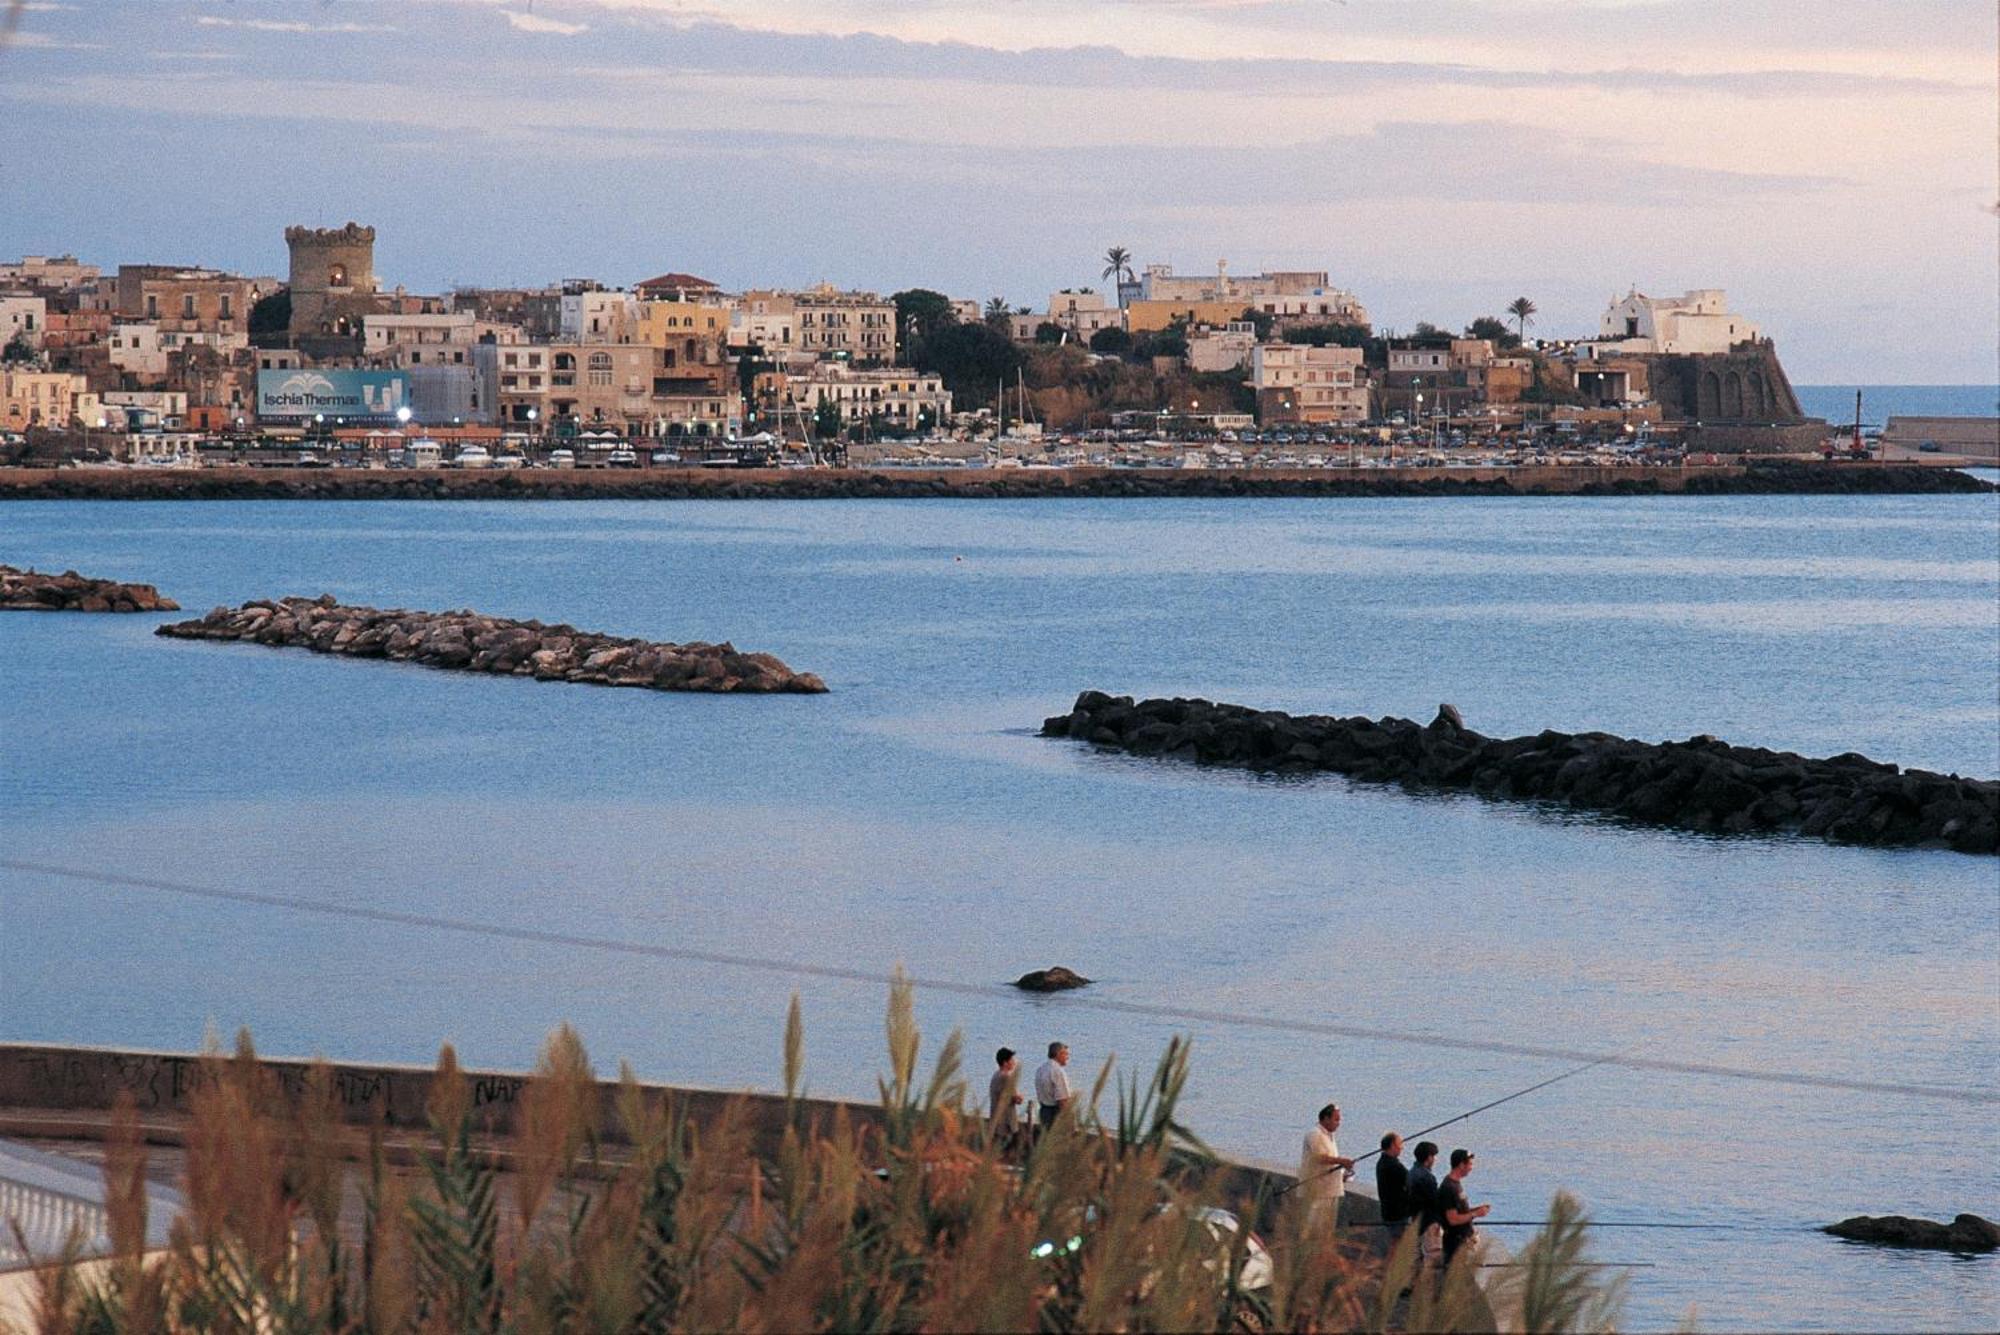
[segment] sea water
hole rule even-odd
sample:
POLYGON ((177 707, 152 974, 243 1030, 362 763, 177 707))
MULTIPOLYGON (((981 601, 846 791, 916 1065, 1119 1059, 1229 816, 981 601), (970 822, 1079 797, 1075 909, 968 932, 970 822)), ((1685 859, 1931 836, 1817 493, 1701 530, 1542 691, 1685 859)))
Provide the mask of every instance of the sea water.
POLYGON ((265 1052, 421 1062, 450 1040, 467 1063, 522 1068, 557 1022, 575 1022, 604 1072, 626 1058, 644 1078, 737 1087, 776 1085, 786 1000, 801 993, 812 1092, 869 1097, 883 1063, 881 981, 895 967, 955 986, 917 991, 927 1054, 959 1028, 978 1078, 995 1047, 1071 1043, 1078 1077, 1145 1071, 1174 1032, 1195 1043, 1187 1122, 1222 1151, 1288 1165, 1321 1103, 1341 1102, 1349 1154, 1524 1088, 1576 1064, 1500 1050, 1517 1045, 1727 1068, 1721 1075, 1605 1064, 1437 1134, 1480 1153, 1469 1190, 1502 1220, 1534 1220, 1567 1188, 1601 1221, 1700 1226, 1600 1231, 1597 1258, 1633 1264, 1627 1326, 1884 1330, 2000 1325, 1996 1262, 1853 1247, 1811 1230, 1852 1213, 1991 1214, 2000 1195, 2000 886, 1994 859, 1641 829, 1586 815, 1308 778, 1270 778, 1104 754, 1033 732, 1084 688, 1425 720, 1446 700, 1486 734, 1595 729, 1655 740, 1693 736, 2000 775, 2000 500, 1990 496, 1582 499, 694 503, 15 503, 0 507, 0 560, 156 583, 188 608, 321 591, 375 606, 476 610, 662 639, 730 639, 826 677, 826 697, 712 697, 580 687, 151 636, 157 616, 0 617, 0 857, 158 881, 151 889, 0 868, 0 1038, 181 1049, 249 1025, 265 1052), (461 931, 202 898, 174 886, 451 919, 461 931), (1098 980, 1082 994, 1023 996, 1004 982, 1054 963, 1098 980), (655 954, 520 939, 521 929, 629 945, 655 954), (1169 1008, 1179 1017, 1097 1009, 1092 999, 1169 1008))

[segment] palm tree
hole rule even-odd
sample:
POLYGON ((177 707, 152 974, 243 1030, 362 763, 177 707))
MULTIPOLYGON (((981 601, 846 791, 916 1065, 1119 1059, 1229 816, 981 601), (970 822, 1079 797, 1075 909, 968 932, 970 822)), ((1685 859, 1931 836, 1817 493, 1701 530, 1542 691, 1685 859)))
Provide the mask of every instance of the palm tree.
POLYGON ((1532 322, 1532 316, 1536 313, 1538 308, 1529 298, 1523 296, 1517 298, 1506 307, 1506 313, 1515 318, 1517 325, 1517 336, 1525 343, 1525 325, 1532 322))
POLYGON ((1127 279, 1131 278, 1130 253, 1124 246, 1113 246, 1107 250, 1105 257, 1106 265, 1101 276, 1116 283, 1122 274, 1127 279))

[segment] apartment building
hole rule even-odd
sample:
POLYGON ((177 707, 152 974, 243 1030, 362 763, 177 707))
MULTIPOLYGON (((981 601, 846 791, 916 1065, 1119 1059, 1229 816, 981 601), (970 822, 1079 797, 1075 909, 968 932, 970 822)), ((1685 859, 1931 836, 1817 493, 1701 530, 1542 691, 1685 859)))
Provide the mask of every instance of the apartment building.
POLYGON ((1362 367, 1363 355, 1360 348, 1269 343, 1256 346, 1252 352, 1250 386, 1256 391, 1259 422, 1352 425, 1368 418, 1368 387, 1362 367))
POLYGON ((824 364, 805 374, 788 376, 784 391, 790 412, 811 419, 823 401, 837 406, 844 424, 862 423, 878 417, 898 430, 914 431, 934 426, 949 418, 953 399, 938 376, 895 367, 868 368, 824 364))

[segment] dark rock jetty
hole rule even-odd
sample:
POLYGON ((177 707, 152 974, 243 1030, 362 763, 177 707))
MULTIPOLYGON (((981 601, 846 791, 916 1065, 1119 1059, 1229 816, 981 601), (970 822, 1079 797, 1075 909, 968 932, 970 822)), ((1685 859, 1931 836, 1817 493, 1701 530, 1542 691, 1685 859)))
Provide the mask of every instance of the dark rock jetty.
POLYGON ((162 625, 155 633, 175 638, 247 642, 359 657, 376 657, 440 668, 534 677, 539 679, 694 692, 821 693, 828 689, 817 675, 795 672, 770 654, 739 652, 730 644, 652 642, 579 631, 573 627, 485 616, 469 611, 429 612, 342 605, 328 596, 253 601, 234 609, 218 607, 199 619, 162 625))
POLYGON ((1390 497, 1729 495, 1991 492, 1994 486, 1953 468, 1775 460, 1736 465, 1617 467, 1585 465, 1287 469, 1145 469, 1090 467, 1042 469, 897 468, 893 469, 717 469, 675 468, 558 470, 318 469, 236 466, 183 469, 60 469, 0 468, 0 499, 348 500, 671 499, 904 499, 1390 497))
POLYGON ((1647 823, 1715 833, 1784 832, 1866 845, 1945 847, 1973 854, 2000 854, 2000 782, 1908 770, 1850 753, 1826 759, 1730 745, 1708 736, 1656 744, 1599 733, 1543 732, 1534 736, 1498 740, 1470 731, 1450 704, 1426 727, 1409 720, 1290 715, 1195 699, 1134 699, 1086 690, 1068 714, 1048 718, 1041 731, 1139 755, 1278 772, 1332 771, 1360 780, 1434 790, 1468 790, 1489 798, 1551 801, 1647 823))
POLYGON ((0 610, 111 612, 178 611, 179 603, 161 596, 153 585, 123 583, 86 577, 72 570, 57 574, 0 565, 0 610))
POLYGON ((1050 968, 1030 971, 1015 981, 1014 986, 1022 990, 1038 992, 1049 992, 1073 989, 1088 985, 1092 980, 1062 966, 1055 966, 1050 968))
POLYGON ((2000 1250, 2000 1225, 1974 1214, 1961 1213, 1949 1224, 1897 1215, 1875 1217, 1856 1216, 1822 1228, 1823 1232, 1848 1240, 1888 1246, 1944 1250, 1961 1253, 1984 1253, 2000 1250))

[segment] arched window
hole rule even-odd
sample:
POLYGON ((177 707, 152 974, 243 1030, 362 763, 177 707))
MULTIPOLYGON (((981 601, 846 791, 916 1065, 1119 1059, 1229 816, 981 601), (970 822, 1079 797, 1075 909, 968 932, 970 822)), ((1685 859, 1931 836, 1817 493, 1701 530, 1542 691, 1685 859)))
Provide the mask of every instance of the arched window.
POLYGON ((606 387, 612 383, 612 359, 609 354, 601 351, 590 354, 588 361, 588 383, 593 386, 606 387))
POLYGON ((568 353, 559 353, 554 356, 553 369, 560 371, 573 371, 575 367, 575 359, 573 355, 568 353))
POLYGON ((335 263, 330 270, 327 284, 331 287, 344 287, 348 285, 347 271, 344 264, 335 263))

